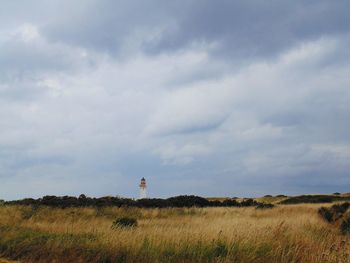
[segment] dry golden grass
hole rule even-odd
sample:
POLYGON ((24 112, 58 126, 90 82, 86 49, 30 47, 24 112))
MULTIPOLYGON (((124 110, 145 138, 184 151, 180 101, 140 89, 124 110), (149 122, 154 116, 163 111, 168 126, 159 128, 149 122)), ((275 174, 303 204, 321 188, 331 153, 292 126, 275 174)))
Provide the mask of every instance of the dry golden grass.
POLYGON ((151 209, 125 208, 79 208, 57 209, 42 207, 35 209, 19 206, 0 206, 0 251, 4 256, 34 262, 350 262, 350 238, 340 234, 338 229, 324 222, 318 215, 317 210, 321 205, 307 205, 297 205, 279 206, 273 209, 259 210, 252 208, 205 208, 151 209), (138 227, 131 229, 111 229, 112 221, 119 216, 130 216, 138 218, 138 227))
POLYGON ((268 203, 276 204, 288 198, 289 197, 270 196, 272 197, 264 197, 256 198, 255 200, 259 202, 268 203))
POLYGON ((230 197, 207 197, 206 199, 210 201, 218 201, 222 202, 226 200, 231 199, 230 197))
POLYGON ((2 259, 0 257, 0 263, 20 263, 17 261, 10 261, 12 260, 2 259))

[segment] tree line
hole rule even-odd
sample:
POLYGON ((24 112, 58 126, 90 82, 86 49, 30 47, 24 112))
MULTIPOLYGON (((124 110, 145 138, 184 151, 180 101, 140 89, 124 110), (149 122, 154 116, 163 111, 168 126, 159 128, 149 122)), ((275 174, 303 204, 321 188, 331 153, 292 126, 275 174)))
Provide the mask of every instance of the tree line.
POLYGON ((211 201, 203 197, 191 195, 183 195, 172 197, 166 199, 156 198, 138 199, 138 200, 127 198, 109 196, 97 198, 88 197, 83 194, 78 197, 70 196, 60 196, 48 195, 38 199, 28 198, 20 200, 10 201, 5 202, 5 204, 28 205, 40 205, 63 208, 70 207, 82 207, 93 206, 102 207, 106 206, 127 207, 157 208, 178 207, 247 207, 252 206, 261 207, 265 205, 252 199, 245 199, 241 201, 238 201, 234 199, 227 199, 223 201, 219 201, 217 200, 211 201))

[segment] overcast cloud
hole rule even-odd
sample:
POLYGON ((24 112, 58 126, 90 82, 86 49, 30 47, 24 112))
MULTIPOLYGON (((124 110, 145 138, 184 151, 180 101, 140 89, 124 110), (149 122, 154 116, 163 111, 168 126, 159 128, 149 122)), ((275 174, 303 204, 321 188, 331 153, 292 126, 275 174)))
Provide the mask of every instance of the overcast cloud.
POLYGON ((163 197, 181 194, 195 194, 205 196, 253 196, 271 194, 327 193, 350 191, 350 21, 348 1, 228 1, 163 1, 159 0, 141 1, 90 0, 86 1, 11 1, 2 0, 0 11, 0 200, 47 195, 120 195, 130 197, 138 197, 138 182, 143 175, 148 180, 150 197, 163 197))

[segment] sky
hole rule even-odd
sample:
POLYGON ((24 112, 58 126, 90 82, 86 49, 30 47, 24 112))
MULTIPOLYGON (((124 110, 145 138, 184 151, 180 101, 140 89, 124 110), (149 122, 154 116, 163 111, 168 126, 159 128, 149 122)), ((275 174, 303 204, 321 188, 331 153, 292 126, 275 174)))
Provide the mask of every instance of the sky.
POLYGON ((269 194, 289 194, 350 192, 350 2, 346 0, 331 1, 319 0, 268 1, 252 0, 181 0, 175 1, 153 0, 138 1, 130 0, 69 0, 25 1, 0 0, 0 199, 7 200, 48 195, 78 195, 139 197, 138 183, 141 177, 147 178, 149 197, 166 197, 184 194, 207 196, 259 196, 269 194))

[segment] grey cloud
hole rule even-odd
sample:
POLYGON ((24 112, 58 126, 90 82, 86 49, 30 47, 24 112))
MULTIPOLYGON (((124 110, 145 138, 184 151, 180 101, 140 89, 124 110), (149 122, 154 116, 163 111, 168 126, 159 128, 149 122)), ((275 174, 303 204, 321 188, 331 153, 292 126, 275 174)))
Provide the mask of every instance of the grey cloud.
POLYGON ((39 70, 42 71, 55 69, 56 70, 60 70, 65 69, 70 66, 71 61, 67 56, 66 52, 62 50, 54 50, 49 47, 39 45, 36 43, 26 43, 13 41, 9 41, 8 43, 1 45, 1 53, 0 59, 2 68, 2 72, 8 72, 8 76, 15 75, 21 77, 21 75, 27 72, 34 73, 39 70))
POLYGON ((194 44, 205 43, 212 46, 211 55, 234 59, 238 61, 250 61, 256 58, 264 58, 273 57, 299 43, 316 39, 325 36, 335 36, 349 33, 350 19, 348 15, 349 3, 345 1, 310 1, 306 3, 302 1, 271 1, 267 2, 257 1, 201 1, 199 5, 198 1, 185 1, 167 2, 154 0, 140 3, 135 1, 91 1, 72 5, 66 2, 60 4, 60 9, 65 10, 65 16, 54 19, 43 27, 46 35, 54 41, 63 41, 88 48, 92 48, 115 54, 121 55, 128 43, 127 39, 131 37, 133 43, 138 42, 141 50, 150 54, 157 54, 190 48, 194 44), (137 38, 137 34, 141 34, 141 39, 137 38))
POLYGON ((7 2, 0 11, 0 198, 12 198, 50 194, 79 194, 83 192, 93 195, 118 194, 137 197, 137 182, 142 175, 149 179, 151 196, 166 196, 178 194, 241 196, 271 194, 340 191, 349 187, 348 173, 350 152, 349 132, 350 128, 349 55, 349 4, 345 1, 172 1, 87 1, 32 1, 23 3, 7 2))
POLYGON ((127 37, 134 33, 145 31, 146 34, 150 34, 156 27, 165 22, 173 7, 181 8, 173 4, 167 4, 161 1, 150 1, 146 2, 130 1, 97 1, 81 2, 73 5, 68 1, 60 3, 59 8, 66 11, 65 17, 57 16, 49 23, 43 27, 43 32, 53 41, 59 42, 61 41, 75 45, 100 50, 114 54, 119 53, 127 37))
POLYGON ((161 39, 155 50, 161 49, 170 50, 186 47, 193 42, 205 42, 217 44, 213 49, 213 53, 224 57, 248 60, 256 58, 265 58, 277 55, 300 42, 313 40, 323 36, 349 33, 349 17, 346 11, 349 7, 349 3, 345 1, 334 2, 322 1, 315 1, 306 4, 302 1, 285 2, 277 1, 262 2, 258 1, 222 1, 218 2, 206 1, 202 4, 193 3, 184 17, 179 19, 175 30, 169 30, 161 39))

